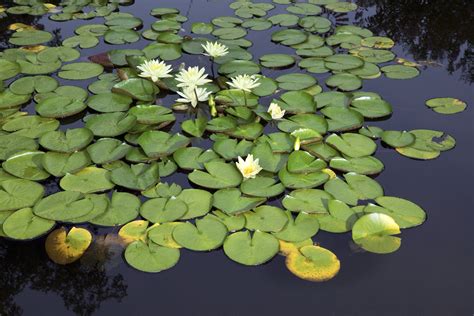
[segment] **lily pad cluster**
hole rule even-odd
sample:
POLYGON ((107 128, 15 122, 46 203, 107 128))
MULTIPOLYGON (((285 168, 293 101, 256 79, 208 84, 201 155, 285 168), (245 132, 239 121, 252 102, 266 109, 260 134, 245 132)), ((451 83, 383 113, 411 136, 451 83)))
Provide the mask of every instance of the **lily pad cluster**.
MULTIPOLYGON (((433 159, 455 146, 455 138, 440 131, 417 129, 409 131, 385 130, 365 123, 369 120, 389 118, 394 108, 377 93, 360 90, 365 80, 373 80, 383 75, 391 79, 409 79, 420 75, 416 66, 394 63, 393 41, 354 25, 335 26, 331 19, 332 14, 343 14, 357 9, 356 4, 329 0, 314 0, 304 3, 282 0, 259 4, 246 0, 230 3, 236 15, 217 17, 210 21, 187 23, 187 17, 174 8, 156 7, 149 12, 157 20, 142 32, 143 20, 118 10, 126 1, 68 1, 57 7, 43 2, 18 0, 4 11, 8 15, 45 15, 57 22, 78 19, 98 19, 76 28, 75 35, 58 44, 47 46, 53 38, 53 33, 27 25, 10 27, 10 47, 0 54, 0 139, 0 237, 27 240, 43 236, 59 225, 46 239, 46 252, 55 263, 66 264, 76 261, 95 241, 86 226, 120 227, 118 234, 125 243, 125 259, 133 268, 148 272, 160 272, 178 264, 181 249, 205 252, 221 248, 230 259, 240 264, 252 266, 266 263, 279 253, 285 255, 287 268, 298 277, 313 281, 327 281, 338 273, 341 264, 334 253, 314 243, 319 230, 332 233, 351 233, 353 242, 366 251, 383 254, 395 251, 401 246, 400 230, 422 225, 426 218, 424 210, 413 202, 386 194, 374 177, 384 170, 384 164, 374 156, 380 143, 407 157, 418 159, 433 159), (293 49, 291 53, 274 53, 254 57, 248 49, 253 43, 246 38, 249 32, 272 29, 271 42, 293 49), (198 55, 210 56, 210 74, 199 73, 202 85, 184 86, 184 77, 198 71, 194 64, 179 65, 183 56, 198 63, 198 55), (111 48, 102 54, 92 56, 86 51, 103 40, 106 44, 126 44, 139 41, 141 37, 148 42, 139 49, 111 48), (275 6, 284 6, 287 13, 271 15, 275 6), (210 53, 207 43, 215 43, 216 54, 210 53), (182 98, 169 101, 177 92, 182 98), (275 76, 264 76, 270 68, 275 76), (72 128, 67 126, 70 122, 80 122, 72 128), (44 188, 56 183, 56 190, 44 188)), ((441 113, 456 113, 467 106, 458 99, 431 99, 426 105, 441 113)))

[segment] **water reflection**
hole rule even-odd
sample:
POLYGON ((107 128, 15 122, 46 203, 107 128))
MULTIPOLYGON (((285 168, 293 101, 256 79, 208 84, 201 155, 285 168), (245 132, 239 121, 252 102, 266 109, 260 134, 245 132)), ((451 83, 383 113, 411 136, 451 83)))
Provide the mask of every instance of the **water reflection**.
POLYGON ((382 0, 360 0, 356 2, 361 6, 356 15, 356 20, 358 24, 371 30, 376 34, 385 34, 400 45, 418 61, 436 62, 445 64, 449 73, 460 71, 462 80, 468 83, 474 82, 474 30, 472 26, 472 13, 474 9, 474 2, 470 0, 457 0, 453 1, 435 0, 406 0, 402 1, 382 0), (365 13, 372 10, 376 11, 374 15, 365 13))
POLYGON ((95 312, 104 301, 113 299, 119 301, 127 295, 127 287, 121 274, 109 272, 105 269, 101 261, 92 261, 87 264, 82 263, 76 263, 66 266, 60 266, 48 260, 44 251, 44 239, 23 243, 0 240, 0 260, 1 264, 0 275, 0 315, 22 315, 22 308, 15 301, 15 297, 27 288, 49 294, 54 294, 62 298, 65 308, 79 315, 89 315, 95 312))

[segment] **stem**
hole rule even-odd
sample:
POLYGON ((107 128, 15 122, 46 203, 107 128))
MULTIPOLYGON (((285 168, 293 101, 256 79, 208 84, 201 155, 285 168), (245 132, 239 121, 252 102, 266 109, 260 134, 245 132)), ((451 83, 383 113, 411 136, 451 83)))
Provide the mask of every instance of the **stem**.
POLYGON ((244 95, 244 100, 245 104, 244 102, 246 108, 247 106, 248 108, 247 102, 246 91, 244 90, 242 90, 244 95))
POLYGON ((211 57, 211 72, 213 77, 215 78, 214 63, 214 58, 211 57))

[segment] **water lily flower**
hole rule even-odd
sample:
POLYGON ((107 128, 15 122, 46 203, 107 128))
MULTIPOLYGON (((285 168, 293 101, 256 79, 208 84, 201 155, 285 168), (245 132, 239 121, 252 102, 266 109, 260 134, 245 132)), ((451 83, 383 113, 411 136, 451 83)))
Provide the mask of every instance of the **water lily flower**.
POLYGON ((236 89, 239 89, 247 92, 251 92, 251 90, 259 86, 260 86, 259 79, 254 75, 242 74, 244 75, 239 75, 235 77, 231 78, 231 82, 227 82, 228 85, 236 89))
POLYGON ((196 66, 194 67, 189 67, 186 69, 182 69, 175 78, 179 82, 178 87, 183 87, 193 89, 199 86, 203 85, 212 81, 213 80, 206 79, 208 75, 205 72, 205 68, 200 68, 196 66))
POLYGON ((235 163, 238 169, 241 173, 244 178, 246 179, 251 178, 255 178, 256 176, 262 169, 259 164, 259 159, 254 159, 252 154, 249 154, 244 161, 239 155, 238 160, 239 161, 235 163))
POLYGON ((162 61, 156 59, 154 60, 146 61, 142 64, 136 67, 142 72, 138 76, 145 78, 151 78, 152 81, 155 82, 162 78, 171 77, 170 73, 172 70, 172 66, 168 65, 162 61))
POLYGON ((217 42, 211 42, 207 41, 205 45, 201 45, 205 51, 203 54, 212 58, 220 57, 224 56, 228 54, 228 50, 227 46, 217 42))
POLYGON ((193 89, 189 88, 184 88, 182 92, 178 91, 177 93, 182 97, 180 98, 179 98, 175 101, 182 103, 191 103, 192 107, 196 107, 198 103, 199 102, 203 102, 209 100, 209 95, 212 93, 205 88, 201 88, 197 87, 193 89))
POLYGON ((273 120, 278 120, 284 117, 286 110, 282 110, 280 106, 276 103, 272 102, 269 107, 267 111, 271 116, 273 120))

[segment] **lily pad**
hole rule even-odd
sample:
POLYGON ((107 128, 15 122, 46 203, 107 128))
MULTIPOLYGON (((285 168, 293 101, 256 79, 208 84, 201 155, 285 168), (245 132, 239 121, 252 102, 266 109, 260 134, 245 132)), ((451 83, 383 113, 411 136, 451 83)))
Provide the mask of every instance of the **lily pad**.
POLYGON ((299 213, 295 219, 293 217, 289 211, 286 212, 288 222, 284 229, 279 232, 273 233, 274 236, 281 240, 292 242, 299 242, 307 239, 313 236, 318 232, 319 228, 319 223, 317 219, 314 215, 305 213, 299 213))
POLYGON ((46 240, 46 251, 50 259, 56 263, 62 265, 69 264, 79 259, 90 246, 92 239, 91 233, 87 229, 72 227, 67 233, 66 228, 62 227, 49 234, 46 240))
POLYGON ((434 111, 441 114, 453 114, 461 112, 465 110, 467 106, 467 105, 464 101, 454 98, 433 98, 435 99, 430 99, 426 101, 426 105, 434 111))
POLYGON ((93 224, 103 226, 120 226, 135 219, 139 215, 140 201, 136 196, 129 193, 123 192, 114 192, 112 195, 109 206, 105 212, 89 221, 93 224))
POLYGON ((31 208, 23 208, 10 215, 3 223, 2 229, 7 236, 14 239, 21 240, 26 240, 35 238, 40 236, 46 233, 52 229, 55 225, 55 221, 50 220, 39 217, 34 214, 31 208))
POLYGON ((262 264, 268 261, 278 253, 279 249, 279 244, 277 239, 270 234, 264 232, 256 231, 252 235, 247 231, 243 232, 237 232, 229 235, 225 241, 223 246, 225 254, 232 260, 244 265, 252 266, 262 264))
POLYGON ((40 199, 41 199, 44 193, 44 189, 42 185, 32 181, 19 179, 8 179, 0 182, 0 211, 8 211, 31 207, 40 199))
POLYGON ((204 218, 196 220, 195 225, 189 222, 183 223, 175 227, 173 231, 173 237, 176 242, 185 248, 196 251, 207 251, 215 249, 222 245, 227 235, 228 230, 225 225, 218 221, 209 217, 204 217, 204 218))
POLYGON ((125 251, 125 260, 135 269, 146 272, 158 272, 169 269, 176 265, 179 260, 180 254, 179 249, 176 249, 160 246, 153 243, 146 243, 142 241, 135 241, 128 245, 125 251))
POLYGON ((61 179, 60 184, 61 188, 67 191, 73 191, 77 192, 86 193, 102 192, 113 188, 115 184, 110 181, 110 171, 101 168, 93 167, 87 167, 73 174, 67 174, 61 179))
POLYGON ((242 196, 240 190, 233 188, 229 188, 216 191, 213 196, 213 206, 229 215, 232 215, 242 213, 254 208, 259 205, 265 202, 267 200, 264 198, 254 197, 250 197, 242 196))
POLYGON ((319 282, 326 281, 333 278, 339 271, 340 267, 340 262, 334 253, 324 248, 318 246, 309 245, 302 247, 297 251, 291 252, 286 259, 286 266, 293 274, 302 279, 315 282, 319 282))
POLYGON ((80 62, 78 63, 73 63, 65 65, 62 67, 58 74, 59 77, 63 79, 74 80, 83 80, 93 78, 99 76, 104 70, 102 66, 98 64, 86 62, 80 62))
POLYGON ((221 161, 211 161, 204 164, 206 172, 198 170, 194 171, 188 175, 188 179, 192 182, 196 184, 207 188, 218 189, 229 188, 238 186, 242 181, 242 176, 235 166, 221 161))
POLYGON ((400 233, 400 229, 396 222, 388 215, 377 213, 373 213, 360 217, 354 225, 352 231, 352 237, 355 243, 364 249, 371 252, 382 254, 390 253, 398 250, 401 244, 401 239, 398 237, 392 236, 400 233))

